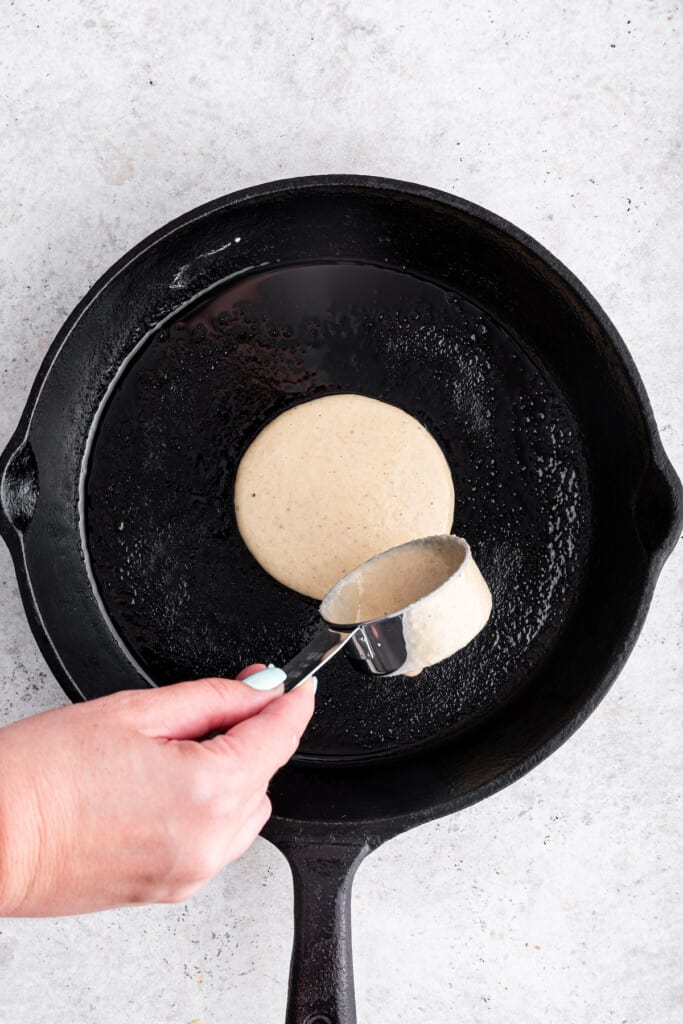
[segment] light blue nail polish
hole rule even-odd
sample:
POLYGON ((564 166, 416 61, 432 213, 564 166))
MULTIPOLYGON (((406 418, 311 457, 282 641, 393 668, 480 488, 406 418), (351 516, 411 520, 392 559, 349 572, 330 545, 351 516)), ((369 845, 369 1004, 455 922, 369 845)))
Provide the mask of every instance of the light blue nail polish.
POLYGON ((263 691, 270 690, 283 683, 286 679, 286 673, 281 669, 274 666, 270 666, 265 669, 246 677, 243 681, 246 685, 256 690, 263 691))
MULTIPOLYGON (((313 685, 313 694, 315 695, 317 691, 318 683, 317 677, 313 676, 314 677, 309 677, 313 685)), ((300 686, 304 685, 308 680, 308 678, 303 680, 294 687, 294 690, 300 686)))

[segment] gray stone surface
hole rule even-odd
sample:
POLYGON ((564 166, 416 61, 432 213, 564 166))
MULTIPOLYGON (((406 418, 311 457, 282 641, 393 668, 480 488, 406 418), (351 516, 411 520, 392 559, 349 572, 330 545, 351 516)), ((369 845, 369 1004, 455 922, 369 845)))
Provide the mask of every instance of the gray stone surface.
MULTIPOLYGON (((466 196, 519 223, 582 277, 619 326, 646 382, 669 455, 683 469, 681 306, 681 6, 671 1, 626 5, 583 0, 563 8, 537 0, 503 3, 367 0, 257 3, 6 0, 0 7, 0 222, 0 444, 14 428, 40 360, 64 317, 98 275, 145 234, 200 202, 246 185, 292 174, 353 171, 417 180, 466 196)), ((683 1019, 681 913, 681 586, 683 547, 666 565, 637 649, 609 696, 576 737, 528 777, 485 803, 396 839, 362 865, 354 890, 355 959, 360 1023, 472 1021, 541 1024, 673 1024, 683 1019)), ((260 841, 186 906, 145 908, 62 920, 0 921, 0 1020, 20 1024, 276 1022, 283 1019, 291 927, 290 881, 283 859, 260 841)), ((34 645, 23 615, 10 560, 0 551, 0 723, 62 703, 63 699, 34 645)))

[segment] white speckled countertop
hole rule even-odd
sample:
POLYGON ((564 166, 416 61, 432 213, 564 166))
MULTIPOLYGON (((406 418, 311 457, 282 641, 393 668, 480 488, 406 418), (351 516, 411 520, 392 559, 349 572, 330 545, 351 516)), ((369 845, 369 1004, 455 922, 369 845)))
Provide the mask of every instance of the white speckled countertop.
MULTIPOLYGON (((150 231, 197 204, 246 185, 297 174, 339 171, 378 174, 422 182, 465 196, 513 220, 559 256, 588 285, 622 332, 646 383, 669 456, 683 469, 683 348, 681 340, 681 152, 683 9, 671 0, 626 5, 583 0, 564 9, 536 0, 502 3, 368 0, 196 3, 107 0, 4 0, 0 10, 0 221, 0 446, 14 428, 43 355, 68 311, 109 264, 150 231)), ((355 966, 360 1024, 487 1022, 494 1024, 676 1024, 683 1019, 681 877, 683 842, 681 803, 683 693, 681 609, 682 546, 664 569, 642 637, 612 692, 577 735, 532 774, 480 805, 395 839, 362 865, 354 887, 355 966)), ((0 1020, 21 1024, 210 1024, 283 1020, 291 933, 291 896, 288 866, 274 849, 262 840, 187 905, 144 908, 62 920, 0 921, 0 1020)), ((65 700, 39 655, 24 618, 9 555, 0 549, 0 723, 56 705, 65 700)))

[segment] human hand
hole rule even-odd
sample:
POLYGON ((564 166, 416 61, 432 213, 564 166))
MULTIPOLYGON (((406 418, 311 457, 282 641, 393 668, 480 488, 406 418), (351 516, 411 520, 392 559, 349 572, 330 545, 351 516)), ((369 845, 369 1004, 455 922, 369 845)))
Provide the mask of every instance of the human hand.
MULTIPOLYGON (((314 688, 310 682, 283 696, 282 686, 261 692, 238 680, 204 679, 155 689, 125 691, 85 703, 45 712, 0 729, 0 916, 57 916, 143 903, 183 901, 247 849, 272 813, 266 790, 272 775, 291 758, 314 710, 314 688), (203 741, 197 739, 217 730, 222 734, 203 741)), ((244 678, 264 667, 254 666, 240 675, 244 678)))

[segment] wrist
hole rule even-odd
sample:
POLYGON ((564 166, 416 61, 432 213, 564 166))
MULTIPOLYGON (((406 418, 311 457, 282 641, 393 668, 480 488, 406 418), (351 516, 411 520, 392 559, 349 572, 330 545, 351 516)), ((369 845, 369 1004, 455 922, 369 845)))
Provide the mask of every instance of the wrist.
POLYGON ((7 781, 4 772, 0 784, 0 918, 10 916, 14 911, 16 900, 14 893, 16 886, 12 879, 12 858, 10 854, 10 814, 7 806, 8 800, 6 791, 7 781))
POLYGON ((33 838, 34 830, 30 828, 31 810, 32 803, 23 791, 23 787, 18 786, 8 765, 0 759, 0 917, 17 916, 21 914, 36 872, 36 860, 38 853, 38 845, 33 838))
POLYGON ((6 849, 6 843, 5 824, 2 806, 0 803, 0 918, 7 916, 9 913, 9 901, 6 890, 7 874, 6 862, 7 858, 6 849))

